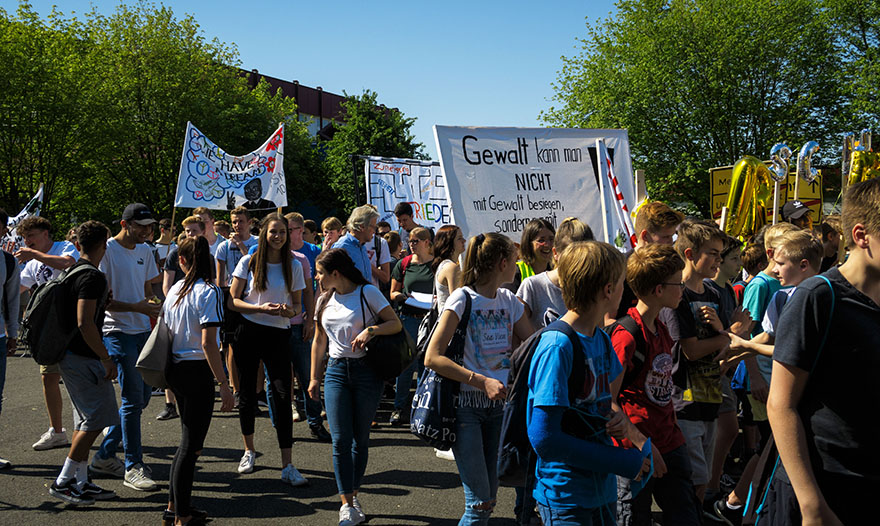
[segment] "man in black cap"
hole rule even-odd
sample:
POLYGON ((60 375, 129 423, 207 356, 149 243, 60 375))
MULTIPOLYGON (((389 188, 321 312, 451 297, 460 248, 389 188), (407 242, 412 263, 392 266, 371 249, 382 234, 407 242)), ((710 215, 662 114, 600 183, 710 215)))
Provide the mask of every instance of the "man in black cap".
POLYGON ((151 387, 145 384, 135 365, 141 350, 151 332, 150 317, 156 318, 161 309, 161 302, 151 301, 153 297, 151 283, 159 274, 151 249, 144 242, 150 238, 156 221, 147 205, 136 203, 127 206, 123 212, 120 232, 108 240, 106 252, 98 267, 106 275, 112 298, 108 303, 103 328, 103 342, 111 359, 116 363, 121 390, 120 425, 111 426, 90 466, 90 471, 124 478, 124 486, 141 491, 154 490, 156 486, 143 462, 141 440, 141 414, 150 399, 151 387), (120 438, 123 442, 125 458, 124 464, 115 457, 120 438))
POLYGON ((804 203, 798 200, 786 202, 781 211, 783 221, 788 222, 802 229, 810 230, 812 226, 811 211, 804 203))

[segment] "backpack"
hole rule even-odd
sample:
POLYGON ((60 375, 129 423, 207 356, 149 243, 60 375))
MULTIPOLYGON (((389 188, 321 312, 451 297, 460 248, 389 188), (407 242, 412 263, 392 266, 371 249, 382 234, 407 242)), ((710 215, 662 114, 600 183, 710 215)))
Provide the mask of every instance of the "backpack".
POLYGON ((647 353, 647 345, 642 330, 638 324, 628 313, 603 329, 610 337, 617 326, 621 326, 631 335, 635 342, 635 349, 632 356, 632 360, 633 366, 631 370, 625 371, 620 388, 621 392, 626 387, 630 385, 636 380, 646 361, 647 353))
POLYGON ((51 365, 61 361, 70 343, 78 329, 76 323, 69 319, 69 309, 68 284, 73 277, 85 271, 94 269, 89 265, 79 265, 66 270, 57 277, 33 289, 20 325, 19 344, 26 352, 30 352, 37 363, 41 365, 51 365))
MULTIPOLYGON (((4 261, 6 269, 6 275, 3 284, 4 290, 6 285, 12 277, 17 265, 15 258, 10 254, 8 252, 2 251, 4 257, 4 261)), ((9 299, 5 293, 3 295, 3 303, 2 308, 4 319, 8 324, 11 320, 10 308, 8 303, 9 299)), ((17 313, 15 313, 16 317, 17 313)))
MULTIPOLYGON (((585 380, 585 371, 583 366, 576 366, 584 363, 584 356, 579 337, 571 326, 561 320, 557 320, 521 343, 511 355, 511 365, 508 380, 508 397, 504 409, 498 455, 498 478, 501 486, 528 487, 528 483, 534 475, 536 460, 527 432, 527 420, 528 380, 533 354, 541 337, 545 332, 556 331, 565 334, 573 345, 573 367, 568 383, 569 402, 573 404, 576 395, 583 387, 585 380)), ((572 419, 567 419, 563 416, 563 426, 565 429, 572 419)))

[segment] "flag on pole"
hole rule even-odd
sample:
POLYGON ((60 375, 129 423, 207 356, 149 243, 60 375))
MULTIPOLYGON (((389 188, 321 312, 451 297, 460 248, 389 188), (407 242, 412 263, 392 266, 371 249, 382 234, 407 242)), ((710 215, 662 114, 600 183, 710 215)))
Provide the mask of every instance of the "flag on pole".
POLYGON ((0 243, 3 249, 10 253, 14 253, 24 245, 24 240, 16 231, 16 227, 26 218, 32 216, 39 216, 43 200, 43 186, 41 183, 37 192, 23 209, 15 217, 9 217, 7 224, 8 231, 0 243))
POLYGON ((597 162, 599 170, 598 176, 602 184, 603 194, 602 199, 610 201, 610 208, 607 212, 608 222, 606 236, 606 241, 612 244, 622 252, 627 252, 635 247, 637 240, 630 216, 629 208, 621 191, 620 186, 613 170, 612 162, 603 139, 597 139, 597 162))

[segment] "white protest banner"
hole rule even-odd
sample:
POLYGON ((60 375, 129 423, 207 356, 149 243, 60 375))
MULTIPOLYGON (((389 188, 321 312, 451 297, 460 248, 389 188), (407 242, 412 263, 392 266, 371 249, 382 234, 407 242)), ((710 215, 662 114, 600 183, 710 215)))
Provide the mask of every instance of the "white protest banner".
POLYGON ((637 241, 635 230, 632 223, 629 208, 621 191, 621 186, 614 172, 613 165, 607 149, 602 139, 596 139, 596 146, 597 151, 600 188, 603 196, 604 216, 603 227, 604 239, 615 246, 622 252, 627 252, 635 247, 637 241))
POLYGON ((8 218, 7 226, 8 230, 7 234, 0 241, 0 246, 9 253, 13 254, 24 245, 24 240, 16 231, 16 227, 26 218, 32 216, 39 216, 42 205, 43 197, 43 186, 41 183, 37 192, 28 203, 16 216, 8 218))
POLYGON ((413 220, 420 225, 436 230, 444 225, 451 224, 449 200, 439 163, 397 158, 368 157, 365 161, 365 172, 368 203, 376 206, 380 214, 379 220, 388 222, 393 230, 398 230, 399 226, 393 212, 396 205, 402 202, 411 204, 413 211, 413 220))
POLYGON ((232 209, 238 206, 243 206, 251 210, 272 209, 287 206, 286 185, 283 166, 283 146, 284 128, 282 124, 259 149, 237 157, 226 153, 188 122, 174 206, 189 208, 204 206, 210 209, 232 209))
POLYGON ((596 138, 604 141, 619 182, 619 190, 630 207, 634 202, 634 188, 627 130, 594 129, 455 127, 436 125, 434 132, 452 211, 452 220, 468 237, 484 232, 502 233, 519 243, 524 228, 531 219, 544 218, 556 227, 567 217, 576 217, 590 226, 598 236, 602 235, 602 209, 597 166, 596 138))

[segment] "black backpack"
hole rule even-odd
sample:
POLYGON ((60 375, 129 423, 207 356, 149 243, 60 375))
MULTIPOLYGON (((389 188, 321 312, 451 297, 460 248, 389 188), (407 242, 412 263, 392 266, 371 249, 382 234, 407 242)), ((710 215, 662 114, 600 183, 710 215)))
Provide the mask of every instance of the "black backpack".
POLYGON ((617 326, 623 327, 633 338, 635 342, 635 349, 632 358, 633 368, 624 372, 624 376, 620 388, 621 391, 635 381, 642 369, 646 361, 647 351, 647 345, 642 330, 634 319, 627 314, 623 316, 613 323, 603 329, 610 337, 617 326))
MULTIPOLYGON (((548 331, 556 331, 565 334, 573 345, 573 367, 568 383, 569 402, 573 405, 576 394, 582 390, 586 378, 583 365, 585 360, 579 337, 571 326, 561 320, 557 320, 521 343, 512 354, 508 383, 508 395, 504 410, 498 456, 498 478, 501 485, 516 487, 527 487, 528 479, 534 476, 536 460, 527 432, 527 420, 528 378, 533 355, 541 336, 548 331)), ((572 419, 567 419, 563 416, 563 428, 565 429, 572 419)))
POLYGON ((69 317, 69 283, 74 276, 86 270, 97 270, 90 265, 79 265, 67 269, 54 279, 33 288, 21 322, 19 338, 19 344, 27 352, 29 351, 36 362, 41 365, 51 365, 61 361, 71 341, 78 330, 77 324, 69 317))

